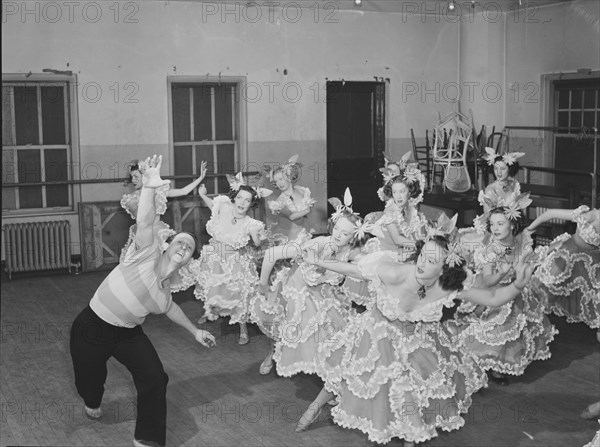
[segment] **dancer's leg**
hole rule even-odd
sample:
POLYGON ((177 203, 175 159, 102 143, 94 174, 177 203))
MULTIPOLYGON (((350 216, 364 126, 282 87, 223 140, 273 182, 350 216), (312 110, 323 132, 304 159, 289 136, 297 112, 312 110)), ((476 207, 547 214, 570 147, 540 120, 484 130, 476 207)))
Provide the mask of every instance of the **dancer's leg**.
POLYGON ((88 306, 78 316, 71 327, 70 336, 70 352, 74 369, 75 383, 78 393, 84 401, 87 415, 96 419, 101 415, 100 407, 102 400, 107 373, 106 363, 111 356, 115 345, 115 332, 119 329, 101 320, 88 306))
POLYGON ((314 401, 310 404, 308 408, 301 417, 296 428, 298 432, 306 430, 319 416, 324 405, 334 397, 334 394, 328 391, 323 387, 322 389, 314 401))
POLYGON ((261 375, 265 375, 269 374, 273 366, 273 358, 275 346, 274 345, 274 341, 270 340, 269 352, 261 364, 259 368, 259 372, 261 375))
POLYGON ((167 410, 166 397, 168 377, 164 370, 162 363, 152 343, 143 332, 139 325, 134 336, 122 341, 115 350, 114 357, 128 369, 132 375, 137 392, 137 417, 135 431, 135 440, 154 442, 164 447, 166 440, 166 415, 167 410))
POLYGON ((240 336, 238 342, 238 344, 243 345, 247 344, 249 342, 249 338, 248 334, 247 325, 246 323, 239 323, 240 329, 240 336))

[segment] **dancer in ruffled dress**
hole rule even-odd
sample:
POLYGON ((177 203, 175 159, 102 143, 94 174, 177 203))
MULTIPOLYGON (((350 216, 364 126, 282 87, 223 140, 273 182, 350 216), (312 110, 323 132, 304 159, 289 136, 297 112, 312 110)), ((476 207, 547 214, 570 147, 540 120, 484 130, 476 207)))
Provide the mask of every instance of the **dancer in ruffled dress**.
POLYGON ((251 187, 245 184, 241 172, 236 177, 228 176, 231 189, 229 196, 219 195, 212 199, 208 197, 206 187, 202 184, 199 189, 200 196, 211 210, 211 216, 206 226, 206 230, 212 237, 202 250, 200 258, 191 261, 186 271, 182 271, 182 275, 192 278, 196 285, 194 293, 196 297, 204 302, 205 315, 198 323, 208 320, 215 320, 220 316, 230 316, 229 324, 240 324, 239 344, 246 344, 249 340, 246 324, 249 316, 249 303, 256 290, 258 275, 255 263, 247 248, 250 240, 258 247, 266 237, 265 227, 264 223, 249 216, 248 213, 258 200, 269 195, 272 191, 265 188, 251 187))
POLYGON ((327 341, 332 334, 340 330, 352 312, 350 302, 343 300, 343 295, 334 292, 344 276, 313 266, 301 259, 302 252, 310 248, 325 259, 348 260, 359 250, 354 248, 364 240, 365 236, 362 219, 351 209, 352 198, 347 188, 343 204, 337 199, 330 199, 330 203, 336 207, 336 211, 329 220, 329 228, 331 235, 312 239, 301 245, 294 244, 272 247, 266 251, 261 271, 260 286, 263 294, 257 296, 252 305, 252 319, 274 343, 259 369, 260 374, 268 374, 272 368, 274 360, 277 364, 277 373, 282 376, 290 376, 301 372, 314 374, 318 345, 327 341), (300 259, 279 271, 271 286, 268 283, 271 271, 278 260, 301 257, 300 259))
POLYGON ((487 186, 485 189, 480 191, 478 198, 480 204, 484 209, 484 213, 488 213, 490 209, 489 201, 495 202, 498 206, 503 205, 502 201, 509 198, 513 194, 517 195, 521 193, 519 183, 515 178, 518 173, 520 166, 517 159, 525 155, 523 152, 511 152, 503 154, 496 153, 493 148, 485 147, 486 155, 482 157, 493 170, 495 181, 487 186), (490 199, 488 201, 484 200, 486 198, 490 199))
POLYGON ((407 164, 401 168, 399 174, 391 177, 383 187, 383 194, 387 199, 385 208, 381 217, 375 221, 369 231, 377 238, 369 240, 365 247, 364 252, 372 252, 384 250, 390 250, 398 252, 400 261, 408 258, 414 251, 415 241, 425 235, 426 231, 427 221, 424 215, 418 211, 417 206, 423 199, 424 176, 415 164, 407 164))
POLYGON ((463 283, 468 275, 463 261, 444 235, 451 229, 438 229, 427 241, 417 246, 416 263, 399 264, 388 252, 368 254, 356 264, 328 261, 311 254, 305 257, 316 265, 339 273, 369 280, 376 293, 376 305, 350 319, 347 325, 328 343, 320 344, 318 373, 325 383, 324 388, 300 419, 296 431, 305 430, 318 416, 325 403, 337 394, 339 404, 331 410, 334 422, 346 428, 356 428, 367 434, 372 442, 386 443, 395 437, 403 439, 405 446, 436 437, 438 428, 448 431, 460 428, 465 422, 462 416, 470 407, 472 394, 486 385, 487 378, 469 351, 460 349, 440 321, 443 308, 452 306, 455 298, 489 306, 501 306, 518 295, 531 276, 531 267, 524 261, 518 265, 516 282, 498 289, 463 289, 463 283))
MULTIPOLYGON (((398 174, 388 178, 383 188, 383 194, 387 199, 385 208, 381 216, 371 224, 367 224, 367 231, 375 237, 369 239, 361 251, 366 254, 386 250, 394 252, 399 262, 403 262, 414 253, 416 241, 423 238, 427 232, 428 223, 424 214, 418 211, 417 206, 423 199, 423 188, 426 180, 416 164, 408 164, 409 151, 400 161, 398 174)), ((365 297, 369 296, 368 281, 362 281, 348 276, 341 289, 351 300, 359 304, 365 304, 365 297)))
MULTIPOLYGON (((168 198, 184 196, 193 191, 202 181, 206 175, 207 167, 205 160, 201 164, 201 173, 199 177, 191 183, 182 188, 176 188, 170 189, 169 184, 156 189, 155 200, 156 217, 155 222, 155 234, 161 245, 164 245, 169 237, 177 233, 164 222, 160 220, 160 216, 166 212, 168 198)), ((122 207, 132 219, 136 220, 138 206, 142 184, 142 178, 145 168, 145 162, 139 162, 135 160, 130 163, 128 169, 129 173, 125 181, 126 185, 132 185, 135 190, 131 193, 127 193, 123 195, 120 202, 122 207)), ((136 223, 129 227, 129 234, 128 239, 121 252, 120 261, 123 261, 134 239, 136 228, 136 223)))
POLYGON ((298 161, 298 156, 294 155, 284 164, 274 169, 269 171, 269 179, 281 191, 277 199, 267 201, 267 207, 270 211, 270 215, 267 220, 269 233, 274 245, 291 242, 300 244, 311 238, 308 228, 308 216, 316 202, 311 196, 310 188, 296 185, 302 165, 298 161))
POLYGON ((539 248, 539 256, 543 260, 533 277, 529 291, 546 305, 548 310, 560 316, 565 316, 570 323, 581 322, 598 331, 597 338, 600 343, 600 209, 591 210, 586 206, 581 206, 574 210, 562 209, 550 209, 534 220, 527 230, 534 231, 541 224, 551 219, 559 219, 570 220, 577 223, 576 233, 572 235, 566 233, 559 236, 548 246, 539 248))
MULTIPOLYGON (((377 194, 380 200, 387 205, 391 198, 384 194, 384 187, 391 179, 400 175, 401 169, 401 165, 406 163, 407 158, 410 156, 410 152, 408 152, 397 162, 391 161, 387 155, 384 156, 385 163, 385 167, 378 169, 382 173, 383 181, 383 185, 377 190, 377 194)), ((380 218, 380 213, 371 213, 380 218)), ((367 220, 367 216, 365 216, 365 221, 367 220)))
MULTIPOLYGON (((455 319, 446 322, 450 329, 457 333, 460 340, 478 359, 482 367, 489 371, 490 379, 502 385, 509 383, 504 374, 522 375, 525 369, 532 361, 548 359, 551 355, 548 346, 557 332, 544 313, 544 306, 539 300, 530 299, 528 295, 520 294, 516 299, 500 307, 475 306, 469 303, 460 305, 455 319)), ((532 253, 532 241, 528 232, 522 232, 525 226, 522 211, 531 201, 527 194, 520 194, 509 206, 493 208, 488 214, 487 233, 479 247, 475 250, 474 263, 477 270, 476 285, 487 288, 493 288, 512 282, 515 276, 515 267, 522 253, 532 253)))

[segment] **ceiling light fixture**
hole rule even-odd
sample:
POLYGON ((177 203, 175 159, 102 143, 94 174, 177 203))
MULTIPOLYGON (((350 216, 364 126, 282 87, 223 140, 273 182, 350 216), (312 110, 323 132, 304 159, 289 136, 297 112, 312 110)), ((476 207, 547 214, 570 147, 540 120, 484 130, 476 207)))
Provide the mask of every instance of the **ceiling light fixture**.
POLYGON ((450 0, 449 5, 448 7, 450 11, 454 11, 455 7, 454 0, 450 0))
POLYGON ((362 0, 354 0, 354 6, 357 7, 361 7, 362 5, 362 0))

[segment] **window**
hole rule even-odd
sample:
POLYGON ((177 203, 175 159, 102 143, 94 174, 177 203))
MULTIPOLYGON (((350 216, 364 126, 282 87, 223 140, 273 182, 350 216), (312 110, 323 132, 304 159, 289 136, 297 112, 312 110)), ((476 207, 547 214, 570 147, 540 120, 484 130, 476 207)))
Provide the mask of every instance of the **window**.
POLYGON ((71 135, 69 82, 21 81, 17 82, 2 82, 2 120, 3 124, 2 133, 2 208, 7 211, 34 210, 40 211, 71 210, 73 201, 72 186, 67 184, 47 184, 47 182, 65 182, 71 180, 70 168, 72 152, 71 135), (32 184, 24 186, 4 186, 11 183, 32 184))
POLYGON ((587 128, 588 131, 598 126, 598 115, 600 107, 598 95, 600 89, 600 85, 597 80, 591 80, 587 81, 581 80, 579 81, 564 81, 555 83, 556 106, 556 118, 555 122, 558 127, 564 127, 575 128, 575 130, 569 131, 565 129, 558 132, 562 133, 581 133, 580 128, 587 128))
POLYGON ((229 192, 229 185, 224 173, 234 174, 240 163, 240 125, 239 82, 177 82, 172 79, 170 84, 171 130, 174 158, 174 175, 179 176, 184 175, 189 177, 176 179, 175 187, 183 187, 199 175, 202 160, 208 163, 208 176, 204 183, 209 194, 221 194, 229 192))
MULTIPOLYGON (((592 129, 600 125, 600 83, 595 79, 574 79, 568 80, 554 81, 554 124, 560 128, 554 135, 554 167, 560 169, 580 171, 582 175, 555 174, 555 186, 579 189, 584 196, 588 195, 593 187, 591 179, 594 163, 594 133, 592 129)), ((600 173, 600 159, 597 169, 600 173)))

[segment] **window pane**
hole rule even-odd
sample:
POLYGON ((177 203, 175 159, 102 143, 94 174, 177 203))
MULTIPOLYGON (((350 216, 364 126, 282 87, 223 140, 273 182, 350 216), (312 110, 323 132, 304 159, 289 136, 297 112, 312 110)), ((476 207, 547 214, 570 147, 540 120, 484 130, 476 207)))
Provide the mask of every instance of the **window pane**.
POLYGON ((4 86, 2 88, 2 145, 15 145, 12 127, 12 110, 11 91, 10 87, 4 86))
MULTIPOLYGON (((582 123, 582 112, 576 111, 572 112, 571 113, 571 121, 570 126, 573 128, 577 128, 581 127, 582 123)), ((572 130, 571 132, 577 132, 576 130, 572 130)))
POLYGON ((566 109, 569 108, 569 91, 567 90, 559 90, 558 93, 558 108, 562 109, 566 109))
MULTIPOLYGON (((21 150, 17 151, 17 160, 19 183, 37 182, 41 182, 41 173, 40 150, 21 150)), ((42 207, 42 186, 24 186, 18 188, 19 194, 19 200, 20 208, 38 208, 42 207)))
POLYGON ((580 109, 582 106, 582 90, 572 90, 571 93, 571 109, 580 109))
POLYGON ((193 88, 194 104, 194 141, 199 141, 212 140, 212 129, 211 106, 211 100, 212 90, 210 86, 206 85, 201 85, 203 86, 193 88))
POLYGON ((39 144, 38 114, 37 105, 37 87, 22 87, 14 86, 14 93, 15 116, 16 126, 16 145, 35 144, 39 144))
POLYGON ((595 109, 596 107, 596 96, 597 90, 585 90, 584 93, 584 108, 589 109, 595 109))
MULTIPOLYGON (((2 150, 2 183, 15 183, 15 173, 14 152, 11 150, 2 150)), ((16 188, 2 188, 2 209, 15 209, 16 205, 16 188)))
POLYGON ((174 142, 185 142, 191 140, 190 109, 189 88, 173 86, 172 91, 173 133, 174 142))
POLYGON ((24 149, 17 151, 17 159, 19 183, 41 182, 41 164, 40 149, 24 149))
MULTIPOLYGON (((558 127, 568 127, 569 123, 569 112, 558 112, 558 127)), ((565 130, 561 130, 560 133, 566 133, 567 131, 565 130)))
POLYGON ((232 111, 232 102, 235 98, 235 87, 230 84, 224 84, 219 86, 215 86, 215 114, 216 140, 233 140, 232 125, 233 116, 232 111))
MULTIPOLYGON (((44 153, 46 181, 63 181, 68 180, 68 176, 67 153, 66 149, 46 149, 44 153)), ((48 185, 46 188, 46 206, 50 207, 65 206, 69 206, 68 193, 68 185, 48 185)))
MULTIPOLYGON (((233 144, 223 144, 217 146, 217 161, 218 169, 220 173, 236 174, 234 146, 233 144)), ((218 182, 218 193, 224 193, 229 190, 229 184, 226 177, 219 177, 218 182)))
POLYGON ((19 187, 19 197, 20 209, 33 208, 41 208, 43 204, 42 199, 42 186, 31 186, 29 187, 19 187))
POLYGON ((64 96, 64 86, 49 86, 47 87, 41 87, 42 115, 42 132, 43 144, 50 145, 67 144, 66 138, 65 125, 64 96))
POLYGON ((208 174, 213 174, 215 171, 215 165, 213 157, 213 145, 199 145, 195 146, 196 156, 196 171, 199 175, 200 171, 201 161, 207 161, 207 166, 208 174))
POLYGON ((189 179, 179 179, 175 181, 175 187, 179 188, 183 187, 193 180, 192 146, 178 146, 174 148, 175 162, 174 166, 175 168, 175 175, 190 175, 189 179))
POLYGON ((598 123, 595 122, 595 117, 596 113, 593 111, 586 111, 585 113, 584 111, 583 127, 589 128, 594 127, 598 127, 598 123))

